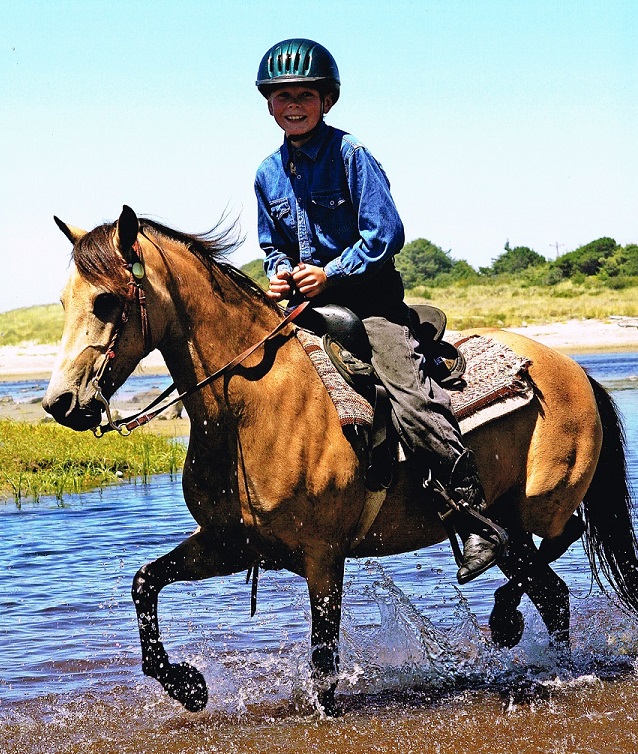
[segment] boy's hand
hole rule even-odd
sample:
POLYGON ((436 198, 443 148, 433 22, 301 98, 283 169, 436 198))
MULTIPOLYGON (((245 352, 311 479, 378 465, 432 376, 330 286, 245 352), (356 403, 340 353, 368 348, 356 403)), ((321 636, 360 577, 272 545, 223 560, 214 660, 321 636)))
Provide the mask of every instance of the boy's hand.
POLYGON ((283 299, 288 299, 291 292, 292 277, 290 272, 286 270, 279 270, 269 281, 269 289, 266 293, 266 295, 275 301, 279 302, 283 299))
POLYGON ((328 283, 324 268, 307 264, 302 262, 292 271, 292 279, 297 289, 301 294, 311 298, 319 294, 327 287, 328 283))

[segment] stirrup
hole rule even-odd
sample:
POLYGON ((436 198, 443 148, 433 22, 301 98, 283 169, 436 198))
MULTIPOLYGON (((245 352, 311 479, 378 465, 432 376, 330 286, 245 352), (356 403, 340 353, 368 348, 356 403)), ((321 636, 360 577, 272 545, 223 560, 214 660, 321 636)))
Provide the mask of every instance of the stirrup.
POLYGON ((469 516, 479 522, 482 529, 476 532, 477 527, 472 530, 472 533, 476 533, 482 536, 485 534, 485 538, 489 540, 494 540, 499 550, 499 557, 508 554, 509 537, 505 529, 500 526, 490 519, 484 516, 477 511, 468 506, 460 505, 461 513, 469 516))
POLYGON ((467 516, 473 519, 476 524, 472 529, 472 533, 478 534, 489 540, 494 540, 498 550, 498 557, 504 556, 508 554, 509 537, 505 529, 466 504, 460 504, 452 498, 443 484, 437 479, 433 478, 430 471, 430 476, 424 480, 423 485, 425 489, 431 488, 443 501, 446 505, 446 510, 437 512, 450 541, 457 566, 461 567, 463 563, 463 555, 457 539, 457 531, 453 521, 461 516, 467 516))
POLYGON ((372 365, 363 361, 358 358, 330 336, 327 334, 322 337, 322 343, 324 350, 339 373, 350 386, 356 389, 360 387, 363 383, 371 384, 376 377, 376 373, 372 365))

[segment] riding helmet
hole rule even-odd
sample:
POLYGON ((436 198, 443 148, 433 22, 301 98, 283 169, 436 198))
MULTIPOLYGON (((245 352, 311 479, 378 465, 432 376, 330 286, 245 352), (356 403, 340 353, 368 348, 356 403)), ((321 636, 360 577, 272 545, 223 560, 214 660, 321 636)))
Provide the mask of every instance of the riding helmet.
POLYGON ((332 95, 334 105, 339 97, 340 89, 340 79, 337 64, 330 52, 323 46, 311 40, 302 38, 296 38, 281 41, 269 49, 262 59, 258 71, 256 85, 266 99, 275 87, 295 83, 315 84, 321 92, 332 95))

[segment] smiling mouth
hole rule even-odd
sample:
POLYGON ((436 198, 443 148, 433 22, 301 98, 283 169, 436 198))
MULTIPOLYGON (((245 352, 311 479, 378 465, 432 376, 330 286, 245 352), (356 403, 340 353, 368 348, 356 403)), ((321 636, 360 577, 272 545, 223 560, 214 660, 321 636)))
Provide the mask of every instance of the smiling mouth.
POLYGON ((302 121, 306 119, 306 116, 300 115, 296 115, 294 116, 286 116, 286 120, 294 122, 297 122, 302 121))

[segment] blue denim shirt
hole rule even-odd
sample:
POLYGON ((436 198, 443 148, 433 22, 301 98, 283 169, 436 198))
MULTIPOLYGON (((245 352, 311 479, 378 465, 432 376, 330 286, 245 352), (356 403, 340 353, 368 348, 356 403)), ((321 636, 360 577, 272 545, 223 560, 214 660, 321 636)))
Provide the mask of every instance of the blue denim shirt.
POLYGON ((264 160, 258 169, 255 184, 258 206, 258 226, 259 242, 266 255, 264 267, 269 280, 280 268, 290 269, 299 261, 323 267, 329 282, 334 283, 351 276, 366 276, 377 271, 400 251, 404 242, 404 229, 390 192, 389 182, 381 166, 367 149, 351 135, 322 123, 313 137, 298 149, 285 140, 281 148, 264 160))

